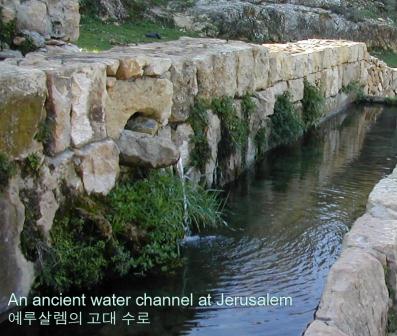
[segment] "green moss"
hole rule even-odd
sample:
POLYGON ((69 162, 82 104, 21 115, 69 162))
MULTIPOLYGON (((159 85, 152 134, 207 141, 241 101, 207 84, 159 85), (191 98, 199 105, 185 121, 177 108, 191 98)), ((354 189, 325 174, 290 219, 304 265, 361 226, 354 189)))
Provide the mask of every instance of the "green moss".
POLYGON ((293 142, 297 140, 303 134, 304 128, 303 124, 295 110, 293 103, 291 101, 290 96, 288 92, 287 92, 277 97, 274 109, 274 113, 271 117, 271 128, 270 143, 272 147, 280 145, 285 145, 293 142))
POLYGON ((370 52, 371 55, 380 59, 386 63, 389 67, 397 67, 397 55, 394 51, 390 50, 374 49, 370 50, 370 52))
POLYGON ((77 45, 82 48, 89 51, 98 51, 107 50, 117 45, 122 45, 138 43, 146 43, 151 42, 176 40, 183 36, 190 36, 194 37, 198 35, 191 32, 187 32, 162 24, 137 20, 121 23, 104 22, 90 17, 82 17, 80 29, 80 36, 77 45), (159 33, 162 38, 161 40, 155 40, 145 37, 146 34, 153 32, 159 33))
POLYGON ((8 158, 6 154, 0 152, 0 191, 7 187, 9 182, 10 178, 15 175, 16 171, 16 165, 8 158))
POLYGON ((355 94, 358 101, 360 101, 364 96, 364 92, 363 88, 358 81, 353 81, 346 86, 342 87, 342 92, 346 93, 347 94, 355 94))
POLYGON ((13 40, 16 35, 16 21, 15 19, 7 23, 3 23, 0 19, 0 42, 5 43, 9 46, 11 46, 13 42, 13 40))
POLYGON ((36 175, 39 173, 40 168, 42 164, 42 160, 39 154, 35 153, 32 153, 27 156, 27 157, 24 161, 24 162, 23 166, 25 173, 29 174, 36 175))
POLYGON ((179 253, 178 242, 184 235, 184 223, 186 214, 187 223, 191 228, 197 230, 204 226, 214 226, 222 222, 221 211, 221 204, 217 194, 206 190, 199 186, 194 186, 187 181, 185 187, 187 203, 187 215, 184 211, 183 201, 184 197, 181 180, 169 173, 152 172, 148 178, 137 182, 120 185, 109 195, 111 213, 109 219, 115 231, 123 233, 125 226, 134 223, 142 230, 146 232, 145 241, 135 255, 134 268, 147 271, 156 266, 169 265, 179 261, 179 253))
POLYGON ((242 112, 246 119, 255 112, 256 108, 256 106, 255 102, 252 97, 252 94, 248 93, 247 93, 243 96, 242 101, 242 112))
POLYGON ((258 155, 261 156, 264 154, 268 145, 267 143, 268 135, 268 131, 266 127, 261 127, 263 128, 260 128, 255 136, 255 142, 256 146, 258 149, 258 155))
POLYGON ((106 267, 108 263, 105 256, 105 250, 106 242, 95 237, 87 234, 84 221, 80 218, 72 217, 64 217, 55 221, 51 234, 51 247, 46 246, 41 249, 41 254, 44 261, 42 265, 40 276, 40 283, 56 291, 67 291, 73 288, 89 288, 97 284, 103 279, 106 267))
POLYGON ((96 200, 85 197, 70 197, 69 203, 64 205, 58 212, 50 233, 51 245, 46 244, 38 238, 33 245, 39 257, 41 269, 39 284, 57 291, 63 291, 78 288, 88 288, 100 282, 107 276, 122 276, 133 270, 137 272, 149 272, 155 269, 165 270, 180 264, 179 242, 185 235, 185 224, 196 230, 222 223, 222 204, 217 193, 205 190, 186 181, 185 190, 188 207, 186 212, 183 204, 184 196, 181 180, 170 173, 154 171, 146 178, 135 182, 131 181, 118 185, 107 197, 96 200))
POLYGON ((210 158, 211 153, 206 134, 208 129, 208 115, 207 111, 209 107, 209 104, 203 100, 198 99, 193 107, 188 120, 194 131, 194 135, 190 138, 190 142, 193 147, 190 156, 190 164, 194 167, 198 168, 201 172, 204 170, 206 164, 210 158))
POLYGON ((247 142, 248 130, 248 125, 247 120, 238 117, 236 108, 232 97, 222 97, 220 98, 213 98, 211 105, 212 109, 219 118, 221 122, 221 140, 218 146, 218 153, 220 161, 222 161, 227 158, 238 149, 242 149, 247 142))
POLYGON ((323 114, 324 108, 325 99, 320 90, 314 85, 310 83, 305 79, 304 82, 304 94, 302 102, 303 107, 302 120, 306 129, 309 129, 317 126, 323 114))

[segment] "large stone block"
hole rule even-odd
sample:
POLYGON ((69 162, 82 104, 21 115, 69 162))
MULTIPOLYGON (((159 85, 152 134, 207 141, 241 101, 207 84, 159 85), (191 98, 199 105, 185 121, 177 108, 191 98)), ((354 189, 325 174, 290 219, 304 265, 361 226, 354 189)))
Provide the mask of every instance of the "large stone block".
POLYGON ((79 150, 75 150, 75 160, 76 168, 80 175, 84 186, 85 191, 89 194, 95 193, 104 195, 108 194, 115 185, 119 172, 119 150, 115 143, 111 140, 104 140, 104 141, 93 143, 86 146, 79 150))
POLYGON ((45 119, 45 112, 44 105, 47 93, 46 82, 46 77, 44 72, 36 70, 30 70, 4 64, 0 64, 0 150, 13 157, 24 156, 37 149, 37 144, 34 138, 39 129, 39 125, 45 119))
POLYGON ((121 155, 121 162, 126 165, 133 166, 140 166, 154 168, 158 168, 167 167, 177 163, 180 157, 180 154, 173 142, 167 138, 158 136, 154 137, 147 134, 124 130, 117 142, 121 155))
POLYGON ((316 319, 323 321, 327 321, 342 332, 350 336, 383 336, 386 328, 389 299, 388 290, 386 286, 384 270, 382 264, 374 257, 370 254, 358 248, 348 248, 342 252, 340 257, 330 270, 320 304, 316 314, 316 319))
POLYGON ((107 134, 115 140, 119 137, 127 122, 134 114, 138 112, 145 116, 153 118, 163 124, 167 123, 171 113, 173 93, 173 85, 168 79, 146 78, 126 81, 117 81, 112 88, 108 90, 108 96, 106 111, 106 122, 107 134))

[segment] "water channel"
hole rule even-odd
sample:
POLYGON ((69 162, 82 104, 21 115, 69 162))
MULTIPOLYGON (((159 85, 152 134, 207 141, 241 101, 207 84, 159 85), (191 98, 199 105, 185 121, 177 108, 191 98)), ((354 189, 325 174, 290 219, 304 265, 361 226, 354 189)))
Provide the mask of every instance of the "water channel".
MULTIPOLYGON (((299 336, 311 320, 318 304, 328 271, 337 258, 343 237, 355 220, 364 212, 369 192, 380 179, 391 172, 397 162, 397 112, 395 108, 355 106, 325 122, 318 131, 292 146, 271 151, 264 159, 230 187, 228 228, 190 239, 182 246, 186 264, 176 273, 165 277, 141 280, 125 279, 108 284, 96 290, 92 295, 140 295, 145 292, 151 295, 211 295, 216 301, 222 294, 232 296, 262 296, 268 293, 278 296, 292 297, 292 306, 252 307, 206 307, 147 309, 152 325, 128 327, 124 325, 48 327, 20 327, 18 335, 112 335, 157 335, 232 336, 237 335, 286 336, 299 336)), ((0 327, 0 335, 16 335, 14 327, 4 322, 0 327)), ((121 314, 134 310, 124 308, 117 312, 121 314)))

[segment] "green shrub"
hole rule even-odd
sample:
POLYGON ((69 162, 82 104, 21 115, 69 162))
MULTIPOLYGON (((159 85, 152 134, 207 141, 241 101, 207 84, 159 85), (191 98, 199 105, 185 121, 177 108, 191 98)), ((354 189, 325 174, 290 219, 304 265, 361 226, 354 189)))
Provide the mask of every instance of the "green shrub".
POLYGON ((364 96, 364 91, 362 87, 358 81, 353 81, 346 86, 342 87, 342 92, 346 93, 347 94, 355 94, 358 101, 360 101, 364 96))
POLYGON ((48 142, 51 138, 51 129, 49 124, 47 121, 43 121, 39 124, 38 129, 38 130, 34 137, 35 140, 39 142, 44 144, 48 142))
POLYGON ((40 169, 42 162, 41 157, 36 153, 30 153, 25 160, 24 165, 24 169, 26 173, 30 173, 34 175, 37 175, 40 169))
POLYGON ((190 155, 190 163, 192 166, 197 168, 201 171, 205 170, 205 166, 209 159, 211 155, 206 133, 208 128, 208 115, 207 111, 210 105, 203 100, 198 99, 193 107, 190 115, 188 121, 192 127, 195 134, 190 138, 190 142, 193 148, 190 155))
POLYGON ((13 40, 16 35, 16 21, 15 19, 7 23, 3 23, 0 19, 0 42, 5 43, 9 46, 11 46, 13 42, 13 40))
POLYGON ((169 173, 161 173, 155 171, 146 179, 133 183, 128 183, 117 186, 109 195, 109 207, 112 211, 108 218, 116 232, 122 232, 124 227, 131 223, 135 223, 142 230, 146 231, 145 242, 134 257, 135 261, 133 267, 146 272, 155 266, 172 264, 178 260, 179 254, 178 241, 184 237, 185 229, 184 225, 185 219, 190 227, 196 229, 207 226, 214 226, 222 222, 221 205, 217 194, 186 182, 185 187, 187 206, 187 213, 184 212, 184 194, 181 180, 169 173))
POLYGON ((260 128, 255 136, 255 142, 256 146, 258 149, 258 155, 261 156, 265 153, 267 146, 267 138, 268 132, 266 127, 261 127, 263 128, 260 128))
POLYGON ((89 288, 97 284, 104 278, 105 270, 108 264, 105 255, 105 250, 106 242, 88 234, 85 228, 86 223, 80 218, 72 217, 65 217, 54 223, 54 227, 51 231, 51 247, 45 246, 39 247, 39 255, 43 261, 40 276, 40 284, 44 285, 56 291, 67 291, 73 288, 89 288))
POLYGON ((0 191, 6 187, 8 186, 9 179, 16 174, 16 165, 12 162, 9 159, 6 154, 0 152, 0 191))
POLYGON ((218 152, 221 161, 229 156, 237 150, 235 149, 241 148, 247 143, 248 127, 247 121, 238 117, 236 109, 234 105, 233 98, 229 97, 222 97, 220 98, 214 98, 211 105, 215 114, 217 114, 221 122, 221 140, 218 146, 218 152))
POLYGON ((252 97, 252 94, 247 93, 243 96, 242 101, 242 111, 245 118, 249 118, 250 115, 255 112, 256 108, 256 106, 255 102, 252 97))
POLYGON ((274 112, 271 116, 271 131, 270 142, 272 146, 283 145, 288 144, 295 141, 303 134, 304 128, 300 119, 296 112, 294 107, 291 101, 289 93, 285 91, 285 93, 277 97, 276 102, 274 108, 274 112))
POLYGON ((320 90, 314 85, 310 83, 305 79, 304 84, 304 94, 302 102, 303 107, 302 120, 306 129, 309 129, 317 126, 323 114, 325 100, 323 95, 322 95, 320 90))

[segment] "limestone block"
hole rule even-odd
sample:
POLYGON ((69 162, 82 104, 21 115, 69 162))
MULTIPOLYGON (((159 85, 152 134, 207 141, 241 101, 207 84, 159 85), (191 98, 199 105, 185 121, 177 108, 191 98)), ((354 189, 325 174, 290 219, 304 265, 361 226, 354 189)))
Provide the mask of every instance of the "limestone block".
POLYGON ((3 270, 0 275, 0 312, 4 312, 12 307, 7 306, 11 294, 13 293, 17 296, 27 296, 33 283, 34 277, 34 267, 33 263, 27 261, 20 250, 20 234, 23 228, 25 217, 25 210, 24 206, 19 198, 16 179, 13 179, 6 190, 0 194, 0 221, 1 225, 0 236, 0 260, 3 270))
POLYGON ((300 79, 289 80, 288 83, 288 89, 291 94, 292 103, 293 102, 295 102, 299 101, 303 99, 304 91, 304 79, 302 78, 298 78, 300 79))
POLYGON ((24 30, 24 29, 37 32, 45 36, 51 36, 51 24, 49 16, 47 14, 47 7, 45 2, 37 0, 28 0, 20 4, 17 9, 17 29, 20 30, 24 30))
POLYGON ((87 66, 81 67, 78 71, 74 72, 71 77, 71 135, 72 145, 78 148, 93 140, 99 140, 106 137, 105 116, 105 104, 107 96, 106 91, 106 66, 103 64, 94 64, 87 66))
POLYGON ((34 136, 38 132, 39 124, 45 119, 45 113, 44 104, 47 96, 46 79, 45 73, 39 70, 25 69, 1 63, 0 66, 0 151, 4 152, 13 157, 24 156, 38 149, 37 144, 34 140, 34 136))
POLYGON ((126 165, 133 166, 140 166, 154 168, 158 168, 167 167, 177 163, 180 157, 180 154, 173 142, 162 137, 153 137, 146 134, 134 132, 125 129, 117 142, 121 155, 121 162, 126 165))
POLYGON ((195 63, 190 60, 175 60, 172 65, 170 71, 170 79, 173 84, 174 90, 172 112, 170 121, 175 122, 183 122, 188 118, 191 107, 194 103, 194 99, 198 92, 197 71, 195 63))
POLYGON ((292 78, 293 79, 302 78, 308 74, 308 61, 309 59, 307 53, 296 53, 298 54, 293 54, 290 56, 291 66, 291 77, 288 79, 292 78))
POLYGON ((48 237, 50 230, 52 227, 54 218, 57 211, 59 207, 59 205, 54 195, 53 191, 48 190, 40 195, 39 202, 39 209, 41 217, 37 221, 37 225, 41 228, 44 235, 48 237))
POLYGON ((171 66, 171 59, 163 58, 148 58, 145 65, 144 70, 144 75, 149 76, 161 76, 169 70, 171 66))
POLYGON ((65 41, 73 42, 78 40, 79 36, 80 17, 79 10, 79 0, 46 0, 48 14, 51 26, 51 31, 50 33, 51 37, 61 39, 65 41))
POLYGON ((397 220, 391 220, 375 218, 368 214, 361 217, 354 223, 352 228, 345 236, 343 242, 343 248, 356 247, 362 249, 370 253, 380 261, 383 266, 387 267, 386 260, 389 262, 397 263, 397 220))
POLYGON ((119 66, 116 75, 117 79, 122 80, 127 80, 134 77, 140 77, 142 76, 144 72, 143 68, 146 62, 146 60, 142 57, 124 57, 119 60, 119 66))
POLYGON ((392 174, 385 178, 380 181, 375 187, 370 194, 367 205, 367 212, 372 216, 376 218, 383 219, 397 219, 397 169, 395 169, 392 174))
POLYGON ((171 114, 173 91, 173 85, 168 79, 146 78, 126 81, 117 81, 113 87, 108 90, 108 97, 106 107, 106 124, 108 136, 117 139, 120 135, 130 117, 138 112, 145 116, 156 119, 160 123, 165 124, 168 120, 171 114))
POLYGON ((85 191, 89 194, 95 193, 104 195, 108 194, 115 185, 119 172, 119 151, 115 143, 111 140, 104 140, 104 141, 93 143, 86 146, 79 150, 76 150, 74 159, 76 168, 80 175, 84 186, 85 191))
POLYGON ((269 58, 268 53, 266 49, 261 47, 262 48, 256 48, 253 50, 254 62, 254 74, 255 78, 254 91, 258 91, 263 90, 268 87, 269 64, 269 58))
POLYGON ((381 263, 370 254, 360 249, 354 248, 348 248, 342 252, 340 257, 330 270, 319 307, 316 313, 316 319, 323 321, 329 321, 335 327, 347 335, 352 336, 364 336, 383 335, 386 327, 389 297, 388 291, 385 282, 384 270, 381 263))
POLYGON ((322 88, 324 89, 325 97, 329 97, 334 96, 338 93, 339 89, 338 87, 339 83, 339 74, 337 66, 329 69, 325 69, 322 73, 321 84, 322 88))
POLYGON ((237 85, 236 92, 230 96, 237 95, 241 97, 245 94, 254 91, 255 85, 255 66, 254 55, 251 47, 237 51, 237 75, 236 79, 237 81, 237 85))
POLYGON ((180 153, 180 157, 182 160, 184 166, 188 166, 189 164, 190 153, 192 149, 192 147, 190 143, 190 139, 194 134, 194 132, 192 128, 189 124, 185 123, 178 125, 175 131, 172 131, 172 140, 175 145, 180 153))
POLYGON ((348 336, 333 326, 328 324, 325 322, 314 320, 310 325, 306 331, 305 330, 304 336, 348 336))

